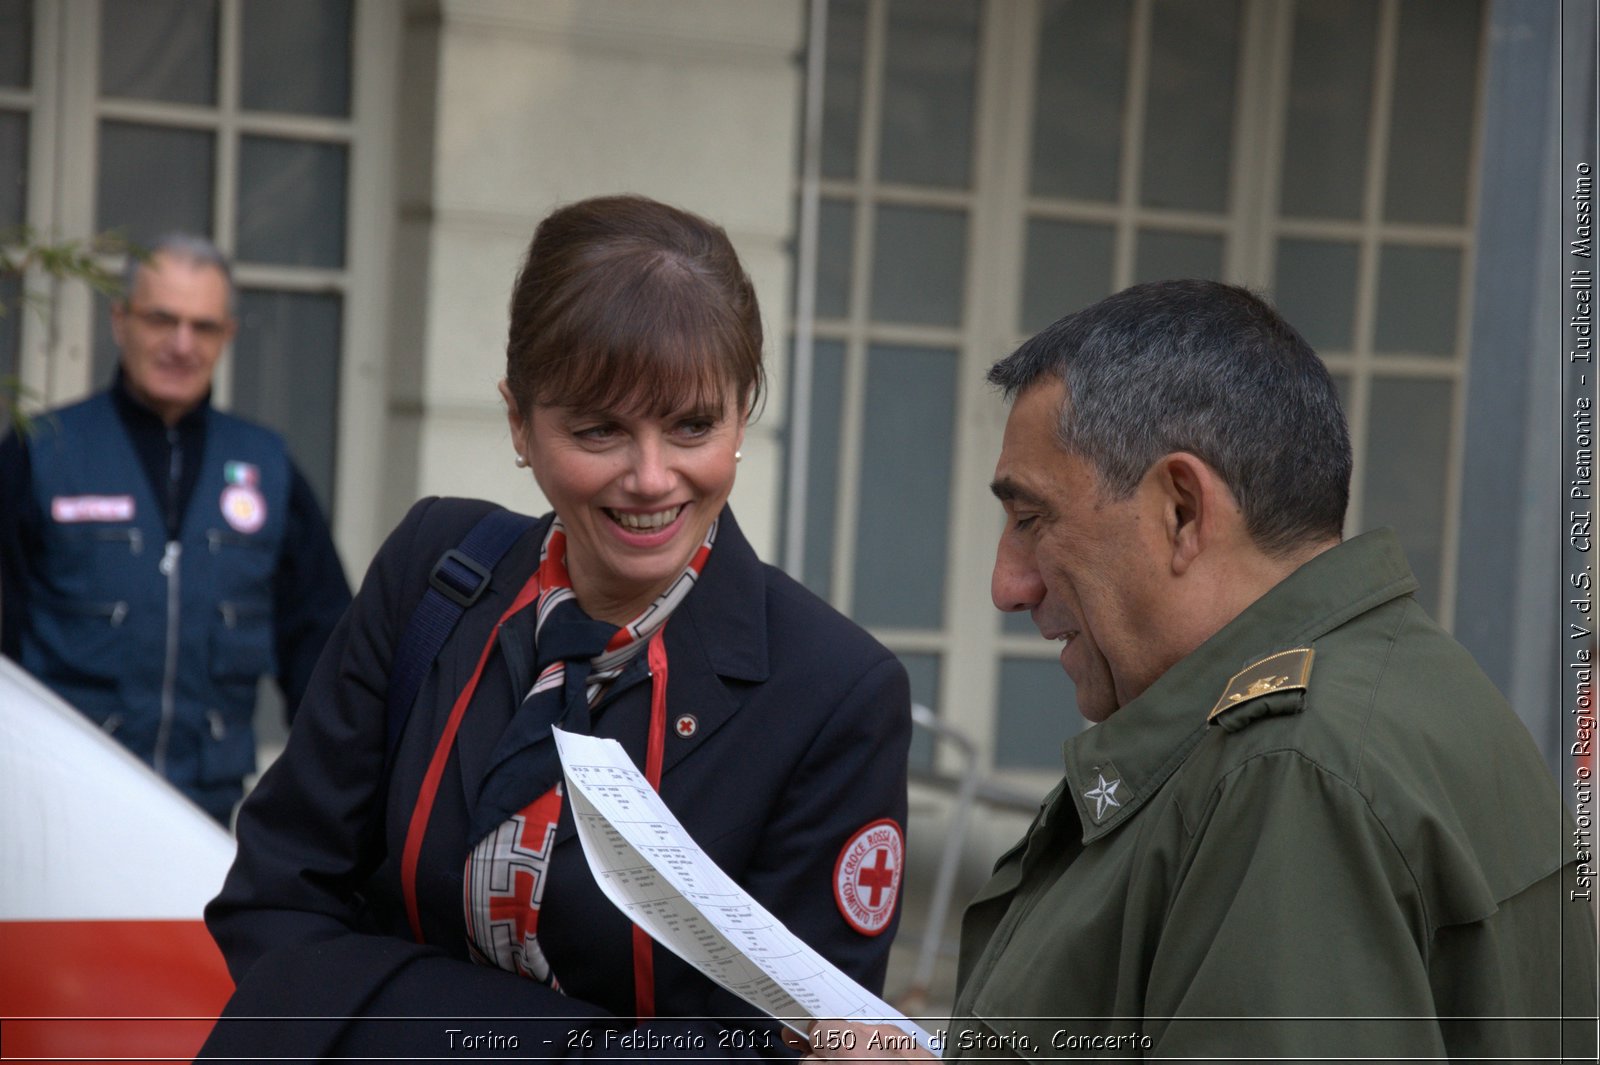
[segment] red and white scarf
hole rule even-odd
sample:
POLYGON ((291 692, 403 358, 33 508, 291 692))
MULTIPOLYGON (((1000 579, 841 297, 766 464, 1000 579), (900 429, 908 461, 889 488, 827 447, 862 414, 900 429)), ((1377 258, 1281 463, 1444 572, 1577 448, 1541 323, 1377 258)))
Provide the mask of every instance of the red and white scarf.
MULTIPOLYGON (((537 571, 535 649, 541 668, 517 715, 538 722, 532 728, 547 734, 550 723, 586 733, 591 728, 587 713, 604 689, 656 638, 672 613, 693 588, 714 544, 718 524, 714 521, 684 570, 656 600, 624 627, 616 629, 597 655, 579 658, 539 653, 539 648, 562 644, 565 626, 595 626, 578 607, 565 564, 567 536, 558 518, 548 532, 537 571)), ((463 900, 469 949, 474 960, 559 987, 537 940, 539 916, 563 800, 559 774, 555 782, 483 836, 472 849, 465 866, 463 900)), ((653 714, 650 742, 656 764, 652 784, 658 784, 660 752, 665 714, 653 714)), ((662 670, 652 669, 652 685, 664 687, 665 651, 660 648, 662 670)), ((665 705, 663 687, 652 695, 665 705)), ((652 667, 656 665, 656 648, 652 648, 652 667)))

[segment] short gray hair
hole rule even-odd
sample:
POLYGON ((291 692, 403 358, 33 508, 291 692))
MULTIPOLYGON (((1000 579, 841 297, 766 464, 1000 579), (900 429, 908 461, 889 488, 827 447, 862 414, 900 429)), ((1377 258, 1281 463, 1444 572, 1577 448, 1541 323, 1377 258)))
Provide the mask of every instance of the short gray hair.
POLYGON ((1253 540, 1265 552, 1280 553, 1340 534, 1348 501, 1352 456, 1347 426, 1334 383, 1315 351, 1264 299, 1243 288, 1211 281, 1181 280, 1136 285, 1055 322, 991 368, 987 378, 1011 399, 1048 375, 1063 381, 1067 389, 1058 424, 1062 448, 1092 463, 1109 498, 1127 499, 1156 460, 1173 451, 1188 451, 1213 466, 1236 497, 1253 540))
POLYGON ((229 312, 233 312, 236 298, 231 266, 227 258, 215 244, 206 237, 184 232, 169 232, 159 237, 147 248, 137 253, 130 251, 124 268, 122 298, 125 302, 132 296, 139 274, 155 256, 162 255, 196 267, 211 267, 221 272, 227 284, 229 312))

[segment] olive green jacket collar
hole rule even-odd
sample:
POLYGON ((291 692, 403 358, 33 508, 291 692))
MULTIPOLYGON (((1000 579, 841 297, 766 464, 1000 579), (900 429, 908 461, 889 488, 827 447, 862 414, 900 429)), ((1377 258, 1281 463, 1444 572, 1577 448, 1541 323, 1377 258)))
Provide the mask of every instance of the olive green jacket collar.
MULTIPOLYGON (((1381 528, 1340 544, 1306 562, 1105 721, 1083 731, 1064 744, 1065 790, 1075 802, 1086 845, 1110 832, 1132 816, 1183 762, 1210 726, 1208 715, 1241 670, 1275 653, 1311 645, 1324 634, 1379 605, 1415 591, 1418 586, 1393 531, 1381 528)), ((1046 802, 1042 824, 1067 814, 1058 789, 1046 802)))

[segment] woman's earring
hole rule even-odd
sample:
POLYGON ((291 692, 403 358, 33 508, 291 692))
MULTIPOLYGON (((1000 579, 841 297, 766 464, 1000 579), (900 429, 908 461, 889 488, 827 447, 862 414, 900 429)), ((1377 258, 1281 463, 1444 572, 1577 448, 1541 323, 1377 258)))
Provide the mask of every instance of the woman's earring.
POLYGON ((517 468, 525 468, 528 464, 527 460, 522 453, 518 452, 515 456, 515 464, 517 468))
POLYGON ((742 450, 736 449, 734 457, 736 462, 742 461, 742 450))

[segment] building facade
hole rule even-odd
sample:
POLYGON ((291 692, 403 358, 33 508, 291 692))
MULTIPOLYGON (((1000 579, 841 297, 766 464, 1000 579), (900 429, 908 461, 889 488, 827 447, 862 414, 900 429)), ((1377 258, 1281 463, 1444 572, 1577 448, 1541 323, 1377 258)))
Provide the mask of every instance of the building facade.
MULTIPOLYGON (((347 565, 358 575, 392 523, 420 494, 481 494, 530 511, 542 505, 512 457, 498 396, 509 285, 535 222, 554 205, 601 192, 640 191, 704 213, 726 225, 761 291, 769 341, 770 395, 747 443, 734 503, 756 547, 870 628, 906 661, 918 700, 975 741, 984 770, 1039 793, 1060 774, 1056 743, 1080 722, 1051 644, 988 604, 988 572, 1002 516, 987 491, 1006 411, 982 379, 988 364, 1057 316, 1140 279, 1211 276, 1267 291, 1329 363, 1348 406, 1358 462, 1348 531, 1396 526, 1422 582, 1421 602, 1472 647, 1556 764, 1562 740, 1557 401, 1563 153, 1593 151, 1593 116, 1562 92, 1594 72, 1593 6, 1518 0, 506 0, 0 0, 0 225, 72 237, 120 229, 136 242, 175 227, 207 232, 238 261, 241 331, 217 381, 218 403, 282 428, 328 509, 347 565)), ((15 375, 38 403, 67 402, 104 383, 114 359, 103 300, 63 285, 44 309, 0 318, 0 376, 15 375)), ((921 748, 923 764, 952 769, 951 756, 921 748)))

